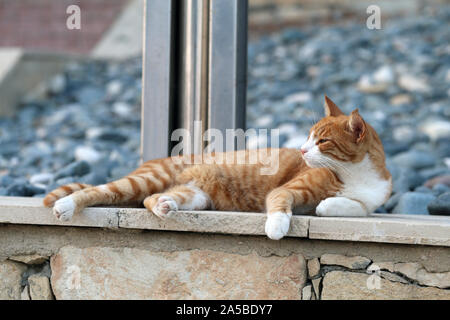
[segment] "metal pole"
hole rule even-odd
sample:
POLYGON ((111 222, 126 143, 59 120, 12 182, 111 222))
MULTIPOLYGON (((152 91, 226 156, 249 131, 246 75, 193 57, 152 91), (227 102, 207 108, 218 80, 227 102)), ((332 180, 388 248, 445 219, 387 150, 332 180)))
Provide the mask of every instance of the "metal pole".
POLYGON ((173 86, 173 69, 174 41, 173 18, 174 14, 173 9, 173 0, 149 0, 144 3, 143 62, 142 110, 141 129, 141 157, 144 161, 157 158, 167 157, 169 153, 170 131, 172 127, 171 121, 173 110, 172 100, 173 86))
POLYGON ((245 129, 245 116, 247 73, 247 46, 248 0, 212 0, 210 8, 210 38, 209 43, 210 47, 209 58, 209 110, 208 114, 209 118, 208 127, 219 129, 225 133, 225 129, 233 129, 240 128, 245 129))
POLYGON ((193 154, 202 154, 203 144, 201 137, 207 126, 207 115, 208 61, 208 56, 209 0, 182 0, 181 37, 181 57, 180 98, 180 109, 178 122, 180 127, 188 129, 191 134, 193 150, 191 150, 193 154), (201 121, 201 127, 194 127, 194 121, 201 121), (200 130, 195 136, 194 132, 195 130, 200 130), (200 141, 193 141, 195 137, 200 141))
MULTIPOLYGON (((148 0, 145 7, 143 99, 142 126, 142 157, 144 161, 170 155, 170 135, 173 129, 186 127, 194 138, 194 122, 200 120, 202 124, 200 136, 209 128, 220 129, 225 136, 225 129, 245 128, 245 121, 247 50, 247 20, 248 0, 148 0)), ((198 154, 202 152, 203 142, 198 140, 192 153, 198 154)))

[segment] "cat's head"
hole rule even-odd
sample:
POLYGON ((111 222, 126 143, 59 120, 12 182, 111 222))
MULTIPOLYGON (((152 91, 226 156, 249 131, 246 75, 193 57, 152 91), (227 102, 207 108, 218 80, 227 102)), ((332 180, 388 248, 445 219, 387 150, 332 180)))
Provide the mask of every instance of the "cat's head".
POLYGON ((356 108, 350 115, 344 114, 335 103, 325 96, 325 116, 311 128, 307 141, 301 148, 304 158, 308 166, 313 167, 325 167, 334 168, 345 163, 356 163, 362 161, 369 150, 378 150, 384 164, 384 152, 380 141, 374 129, 368 124, 364 120, 356 108))

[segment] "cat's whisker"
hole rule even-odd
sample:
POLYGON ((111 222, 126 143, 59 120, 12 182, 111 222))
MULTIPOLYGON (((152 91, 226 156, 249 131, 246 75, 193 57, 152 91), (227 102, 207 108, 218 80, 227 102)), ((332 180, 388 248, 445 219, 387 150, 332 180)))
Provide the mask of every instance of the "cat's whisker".
POLYGON ((333 159, 328 158, 324 158, 327 163, 331 166, 337 170, 340 169, 348 176, 351 177, 353 174, 350 170, 340 163, 333 159))

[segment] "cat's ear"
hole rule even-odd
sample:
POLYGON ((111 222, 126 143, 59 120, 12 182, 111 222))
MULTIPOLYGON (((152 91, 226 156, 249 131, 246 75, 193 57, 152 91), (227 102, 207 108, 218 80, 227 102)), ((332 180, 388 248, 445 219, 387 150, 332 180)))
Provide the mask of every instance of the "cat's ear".
POLYGON ((325 102, 324 106, 325 110, 325 114, 327 117, 330 116, 335 117, 340 115, 344 115, 344 114, 338 107, 334 102, 325 95, 325 102))
POLYGON ((351 113, 349 123, 349 127, 356 139, 356 143, 358 143, 362 141, 365 136, 366 132, 366 125, 364 121, 360 115, 358 109, 356 109, 351 113))

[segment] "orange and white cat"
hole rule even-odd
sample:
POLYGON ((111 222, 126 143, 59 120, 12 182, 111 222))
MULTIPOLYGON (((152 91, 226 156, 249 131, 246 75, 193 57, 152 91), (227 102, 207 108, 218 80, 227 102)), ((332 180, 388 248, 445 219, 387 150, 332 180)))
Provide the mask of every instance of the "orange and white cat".
MULTIPOLYGON (((325 97, 325 110, 326 116, 312 127, 307 142, 299 149, 276 149, 279 153, 279 168, 273 175, 260 175, 261 164, 205 164, 188 164, 173 157, 148 161, 129 175, 119 180, 98 186, 93 186, 76 183, 60 187, 47 195, 43 200, 45 206, 53 206, 53 213, 58 219, 66 221, 86 207, 97 205, 142 205, 161 218, 176 218, 176 210, 202 210, 211 209, 227 211, 267 211, 265 231, 269 238, 279 240, 288 233, 292 212, 306 208, 315 208, 315 213, 319 216, 366 216, 384 203, 390 197, 392 185, 390 175, 385 165, 385 157, 382 144, 375 130, 363 120, 356 109, 347 117, 329 98, 325 97)), ((268 150, 237 150, 235 154, 247 158, 253 154, 268 150)), ((206 158, 213 159, 219 154, 207 154, 206 158)))

